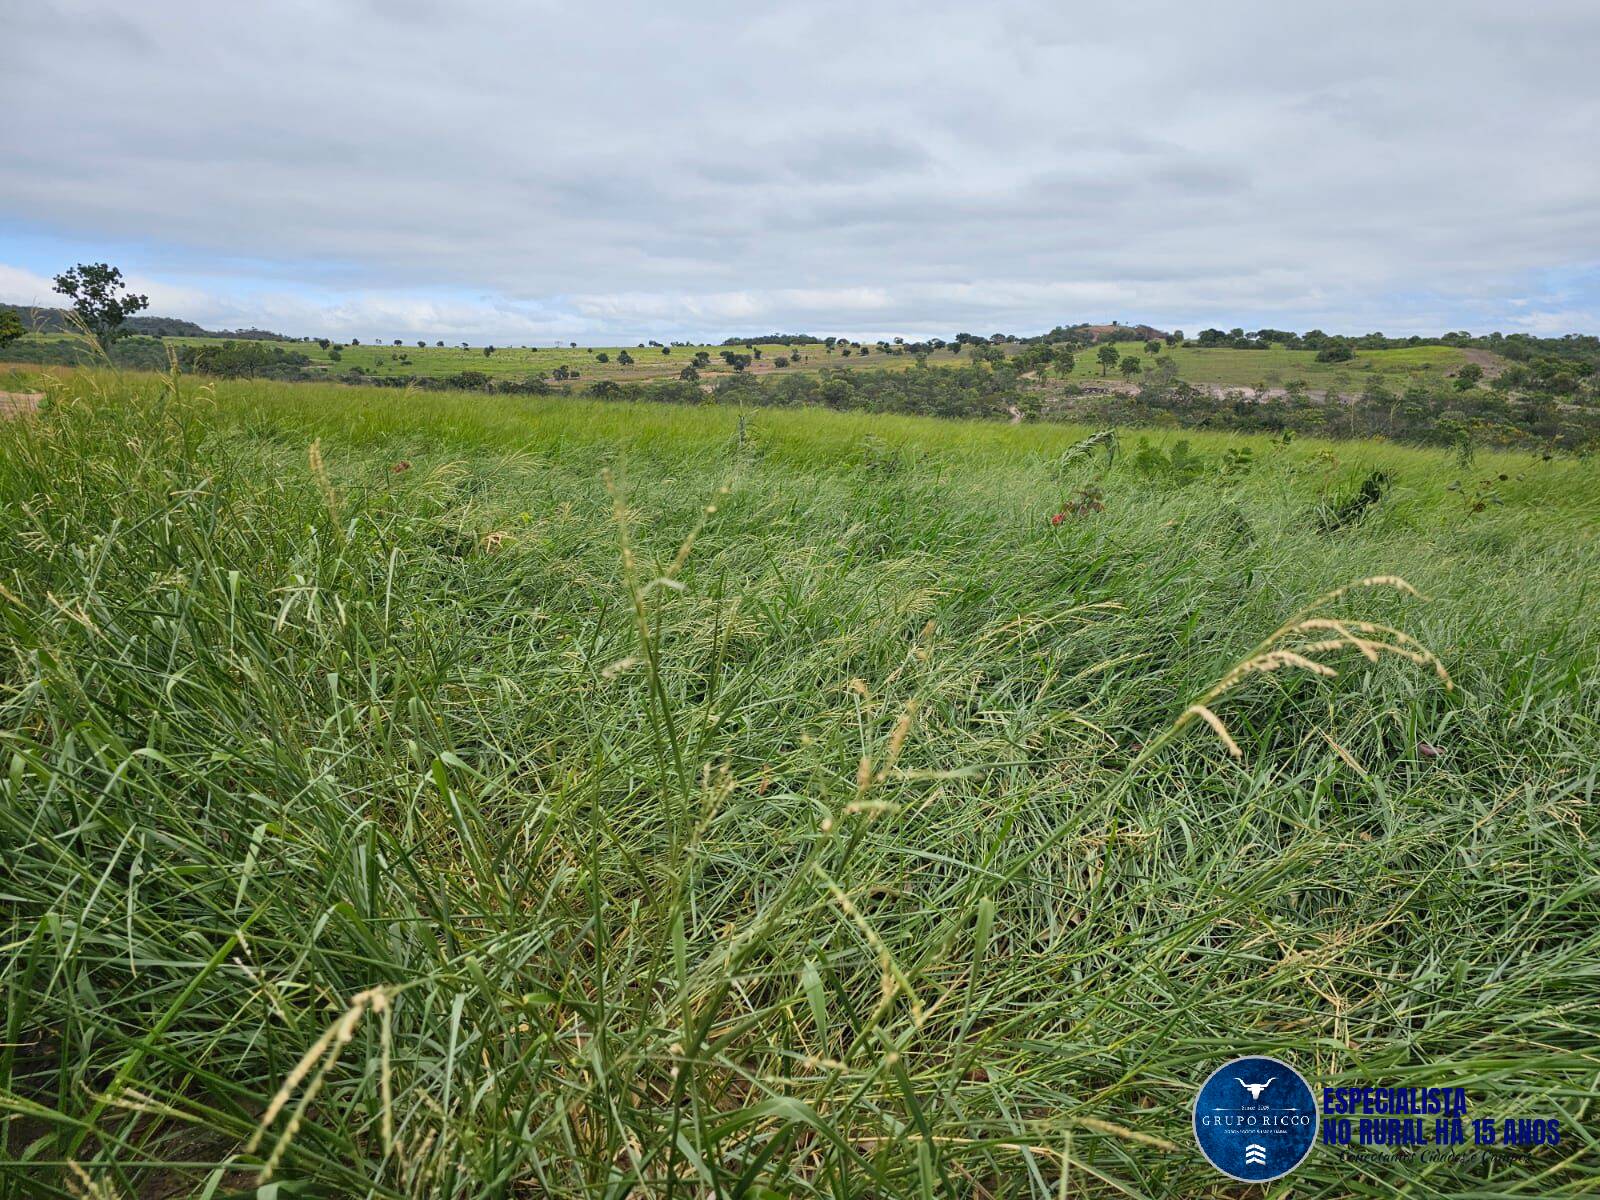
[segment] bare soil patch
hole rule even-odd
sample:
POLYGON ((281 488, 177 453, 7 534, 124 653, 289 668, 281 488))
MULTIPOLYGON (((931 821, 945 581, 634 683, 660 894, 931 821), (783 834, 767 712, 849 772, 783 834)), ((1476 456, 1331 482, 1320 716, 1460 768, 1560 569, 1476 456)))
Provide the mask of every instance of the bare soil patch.
POLYGON ((44 398, 43 393, 24 393, 0 392, 0 419, 30 414, 36 410, 44 398))

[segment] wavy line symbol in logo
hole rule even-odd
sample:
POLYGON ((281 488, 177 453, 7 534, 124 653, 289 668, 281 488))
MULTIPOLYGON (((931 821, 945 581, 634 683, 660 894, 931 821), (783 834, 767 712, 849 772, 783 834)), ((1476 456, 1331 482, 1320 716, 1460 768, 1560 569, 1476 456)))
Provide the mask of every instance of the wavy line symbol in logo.
POLYGON ((1236 1081, 1250 1093, 1252 1101, 1257 1101, 1268 1086, 1275 1080, 1276 1076, 1269 1077, 1264 1083, 1248 1083, 1236 1076, 1236 1081))
POLYGON ((1225 1062, 1208 1075, 1195 1096, 1192 1120, 1196 1145, 1206 1160, 1221 1173, 1244 1183, 1261 1183, 1281 1178, 1304 1162, 1316 1141, 1320 1122, 1316 1097, 1303 1075, 1285 1060, 1264 1055, 1248 1055, 1225 1062))

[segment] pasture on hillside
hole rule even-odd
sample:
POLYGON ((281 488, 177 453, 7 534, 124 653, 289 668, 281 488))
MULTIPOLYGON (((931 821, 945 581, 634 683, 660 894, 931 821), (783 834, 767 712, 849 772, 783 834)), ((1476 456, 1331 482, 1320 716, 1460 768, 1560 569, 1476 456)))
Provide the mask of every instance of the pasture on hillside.
MULTIPOLYGON (((672 346, 666 355, 657 346, 549 347, 498 346, 487 356, 482 346, 436 345, 436 339, 419 348, 417 342, 328 346, 302 341, 266 341, 260 344, 307 356, 310 370, 340 375, 356 370, 375 379, 444 378, 474 371, 497 381, 520 381, 539 374, 557 387, 580 388, 597 382, 640 383, 674 378, 703 351, 711 361, 698 370, 707 383, 736 373, 720 356, 725 349, 746 355, 745 345, 672 346), (561 368, 578 374, 570 379, 556 377, 561 368), (618 361, 625 352, 632 362, 618 361)), ((1169 358, 1179 380, 1222 388, 1279 388, 1298 379, 1314 390, 1354 395, 1376 378, 1397 391, 1413 380, 1439 383, 1469 362, 1489 362, 1493 374, 1500 366, 1494 354, 1438 345, 1357 351, 1351 362, 1319 363, 1313 350, 1291 350, 1276 344, 1265 350, 1199 347, 1189 342, 1148 355, 1142 342, 1114 342, 1120 357, 1137 357, 1147 373, 1169 358)), ((906 370, 918 365, 915 355, 869 344, 867 354, 817 344, 794 346, 759 342, 751 344, 761 352, 745 370, 754 375, 831 370, 906 370), (787 368, 776 367, 779 358, 789 360, 787 368)), ((1071 383, 1093 383, 1104 375, 1093 346, 1076 349, 1071 383)), ((929 367, 960 365, 971 360, 971 350, 939 349, 922 357, 929 367)), ((28 335, 10 357, 24 358, 27 346, 73 342, 64 334, 28 335)), ((218 339, 173 336, 162 340, 173 347, 219 345, 218 339)), ((1010 357, 1027 348, 1025 343, 1003 343, 998 348, 1010 357)), ((1062 379, 1053 367, 1046 376, 1052 382, 1062 379)), ((1112 369, 1108 378, 1122 381, 1123 375, 1112 369)), ((68 361, 91 360, 86 352, 68 361)))
POLYGON ((1471 462, 1390 444, 1124 431, 772 409, 755 410, 84 373, 17 378, 47 393, 38 412, 0 423, 1 834, 6 1035, 0 1048, 0 1170, 46 1194, 355 1196, 828 1197, 1240 1195, 1195 1154, 1188 1129, 1197 1081, 1243 1047, 1284 1057, 1320 1084, 1461 1085, 1485 1116, 1559 1116, 1567 1141, 1460 1166, 1413 1157, 1352 1165, 1319 1146, 1293 1176, 1294 1195, 1582 1195, 1600 1188, 1600 1161, 1587 1134, 1600 1069, 1597 612, 1600 469, 1592 459, 1481 453, 1471 462))
MULTIPOLYGON (((734 374, 734 369, 719 356, 726 350, 749 355, 745 345, 668 346, 668 354, 653 346, 497 346, 487 355, 483 346, 436 345, 436 339, 419 348, 415 339, 398 346, 389 343, 337 344, 324 348, 316 342, 265 340, 260 344, 307 356, 310 368, 338 375, 357 369, 377 379, 413 376, 441 378, 471 371, 499 380, 520 380, 540 374, 560 385, 565 381, 553 378, 559 367, 578 373, 571 381, 573 387, 608 380, 626 384, 674 378, 703 351, 711 361, 699 370, 709 379, 734 374), (625 352, 632 362, 618 361, 625 352)), ((867 355, 830 350, 821 344, 792 347, 776 343, 750 343, 761 352, 745 369, 756 376, 784 369, 813 371, 823 368, 904 370, 915 364, 911 355, 885 353, 872 345, 867 355), (786 369, 775 366, 779 357, 790 361, 786 369)), ((18 346, 81 342, 66 334, 43 334, 24 337, 18 346)), ((162 340, 174 347, 220 345, 225 339, 173 336, 162 340)), ((960 362, 962 357, 946 350, 928 354, 927 361, 934 364, 960 362)), ((94 361, 88 352, 78 355, 74 361, 94 361)), ((6 349, 0 346, 0 361, 6 361, 6 349)))
MULTIPOLYGON (((724 350, 747 354, 744 344, 732 346, 708 345, 667 347, 669 354, 654 346, 497 347, 487 356, 481 346, 417 347, 414 341, 401 345, 343 345, 338 363, 330 361, 328 352, 315 343, 290 342, 268 343, 307 354, 315 364, 324 364, 339 373, 360 366, 366 373, 380 377, 402 375, 446 376, 465 371, 479 371, 493 378, 520 379, 540 372, 549 378, 559 366, 579 373, 576 383, 599 381, 638 382, 675 377, 702 352, 710 356, 710 365, 700 369, 709 375, 732 374, 734 370, 719 357, 724 350), (624 352, 633 362, 618 361, 624 352)), ((745 369, 758 374, 778 369, 775 360, 801 354, 804 368, 871 366, 883 369, 911 366, 911 358, 882 355, 875 350, 866 357, 827 351, 821 344, 796 347, 770 343, 753 343, 762 354, 745 369)), ((206 339, 168 339, 195 345, 206 339)), ((939 358, 955 358, 946 352, 939 358)))
MULTIPOLYGON (((1173 347, 1163 345, 1156 355, 1146 354, 1144 342, 1114 342, 1120 357, 1136 357, 1145 371, 1154 370, 1163 358, 1172 360, 1177 378, 1193 384, 1242 389, 1277 388, 1298 379, 1312 389, 1348 395, 1362 391, 1375 376, 1396 390, 1413 380, 1441 381, 1469 362, 1495 362, 1494 356, 1450 346, 1432 345, 1356 351, 1351 361, 1318 363, 1315 350, 1290 349, 1278 344, 1258 350, 1198 346, 1189 341, 1173 347)), ((1102 366, 1096 359, 1097 346, 1077 352, 1072 380, 1087 381, 1102 378, 1102 366)), ((1121 374, 1113 368, 1107 377, 1121 380, 1121 374)))

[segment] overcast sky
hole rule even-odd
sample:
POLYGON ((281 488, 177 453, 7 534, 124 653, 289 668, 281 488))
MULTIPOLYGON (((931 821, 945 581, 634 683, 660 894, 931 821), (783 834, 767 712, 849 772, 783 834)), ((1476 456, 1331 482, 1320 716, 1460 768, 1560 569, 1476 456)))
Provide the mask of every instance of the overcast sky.
POLYGON ((1079 320, 1388 332, 1600 330, 1600 3, 1595 0, 1081 4, 988 0, 984 3, 619 4, 401 0, 277 2, 4 0, 0 28, 0 300, 52 304, 49 276, 80 259, 113 261, 150 293, 153 311, 217 326, 262 325, 295 334, 589 343, 794 331, 872 336, 1036 331, 1079 320))

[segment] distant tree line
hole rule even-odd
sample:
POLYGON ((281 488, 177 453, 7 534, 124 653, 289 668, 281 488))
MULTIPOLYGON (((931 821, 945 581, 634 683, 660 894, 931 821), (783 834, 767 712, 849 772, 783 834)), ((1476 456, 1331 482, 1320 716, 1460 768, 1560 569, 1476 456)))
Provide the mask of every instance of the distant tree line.
MULTIPOLYGON (((590 385, 590 395, 690 404, 725 401, 754 405, 924 414, 944 417, 1091 416, 1101 421, 1386 437, 1423 443, 1527 445, 1586 451, 1600 446, 1600 338, 1588 334, 1558 338, 1453 332, 1437 337, 1336 336, 1320 331, 1204 329, 1191 344, 1199 348, 1264 349, 1272 345, 1315 352, 1320 362, 1348 361, 1359 350, 1435 345, 1488 350, 1512 364, 1489 379, 1479 363, 1465 362, 1448 382, 1417 378, 1397 392, 1375 374, 1353 403, 1341 395, 1314 397, 1304 381, 1292 380, 1280 391, 1201 389, 1179 380, 1163 348, 1185 344, 1184 333, 1114 322, 1109 326, 1060 326, 1036 338, 958 333, 952 342, 880 340, 872 346, 844 338, 777 334, 726 341, 719 357, 734 371, 708 391, 699 381, 712 356, 698 349, 676 378, 629 387, 610 380, 590 385), (871 373, 833 368, 754 379, 746 370, 764 354, 757 340, 791 350, 771 361, 780 369, 803 359, 800 348, 821 345, 828 356, 913 355, 917 370, 871 373), (1051 374, 1070 378, 1079 353, 1092 348, 1103 377, 1115 370, 1127 380, 1146 379, 1136 394, 1090 392, 1069 383, 1063 393, 1045 387, 1051 374), (945 347, 967 354, 960 365, 926 370, 926 354, 945 347), (1130 341, 1142 342, 1141 354, 1118 349, 1130 341)), ((159 338, 142 333, 136 322, 157 321, 187 337, 207 334, 192 323, 136 317, 149 301, 126 286, 120 271, 103 263, 79 264, 56 277, 55 288, 73 304, 72 310, 47 310, 62 330, 87 331, 114 366, 165 370, 174 356, 159 338)), ((263 330, 177 348, 180 369, 224 378, 316 379, 326 377, 305 353, 266 340, 283 340, 263 330)), ((354 366, 341 377, 349 383, 542 394, 581 377, 576 369, 561 363, 548 379, 497 380, 471 369, 440 378, 413 375, 371 376, 354 366)), ((0 305, 0 346, 10 361, 45 364, 82 362, 87 348, 73 340, 27 341, 22 333, 42 326, 37 311, 0 305)), ((340 347, 321 337, 313 340, 337 363, 340 347)), ((636 361, 625 349, 615 359, 623 367, 636 361)), ((647 345, 669 355, 670 348, 653 339, 647 345)))
MULTIPOLYGON (((175 318, 132 315, 124 318, 120 325, 126 334, 157 338, 171 337, 232 338, 237 340, 290 341, 297 340, 284 334, 262 329, 251 328, 236 330, 210 330, 190 321, 175 318)), ((0 313, 12 313, 27 333, 60 334, 78 332, 69 308, 42 308, 13 304, 0 304, 0 313)))
POLYGON ((1279 392, 1262 395, 1243 389, 1219 392, 1170 378, 1152 379, 1135 394, 1081 391, 1066 398, 1053 415, 1066 419, 1089 420, 1116 425, 1157 426, 1270 433, 1285 432, 1341 438, 1381 437, 1403 442, 1468 449, 1478 445, 1588 453, 1600 449, 1600 401, 1592 396, 1587 404, 1570 403, 1548 392, 1515 390, 1505 386, 1477 387, 1471 371, 1465 388, 1458 380, 1414 379, 1398 389, 1376 376, 1355 397, 1317 397, 1299 380, 1279 392))
MULTIPOLYGON (((1188 384, 1163 371, 1143 373, 1144 384, 1137 392, 1109 394, 1068 385, 1064 394, 1043 388, 1032 372, 1056 367, 1064 347, 1044 347, 1012 356, 980 354, 959 366, 878 372, 826 367, 815 373, 731 374, 704 388, 692 364, 681 378, 634 384, 605 380, 587 386, 587 394, 602 398, 678 404, 737 403, 752 407, 815 407, 846 411, 916 414, 949 418, 1012 420, 1018 413, 1041 419, 1086 420, 1115 425, 1226 429, 1266 433, 1289 432, 1347 438, 1378 436, 1411 443, 1460 447, 1487 445, 1584 452, 1600 449, 1600 401, 1591 381, 1576 396, 1505 381, 1516 366, 1483 387, 1481 370, 1469 363, 1454 380, 1416 379, 1397 389, 1376 375, 1355 399, 1314 395, 1303 381, 1293 381, 1279 393, 1259 396, 1245 389, 1221 392, 1188 384)), ((477 371, 441 379, 394 377, 364 381, 381 386, 468 389, 510 394, 543 395, 564 390, 544 378, 496 381, 477 371)), ((1563 375, 1542 359, 1524 369, 1535 386, 1563 375)), ((1137 356, 1113 354, 1116 368, 1134 379, 1125 364, 1140 365, 1137 356)))
POLYGON ((270 378, 294 380, 303 378, 311 359, 305 353, 254 341, 226 341, 201 346, 185 345, 179 352, 179 366, 190 372, 228 378, 270 378))
MULTIPOLYGON (((1065 390, 1044 388, 1035 371, 1057 369, 1056 348, 1046 360, 1035 350, 996 362, 985 354, 955 366, 894 371, 861 371, 832 366, 814 373, 730 374, 706 389, 692 365, 684 369, 687 377, 632 384, 605 380, 586 385, 585 393, 600 398, 689 405, 735 403, 751 407, 824 408, 841 411, 917 414, 947 418, 1012 420, 1019 412, 1031 418, 1088 421, 1108 425, 1224 429, 1351 438, 1379 436, 1399 441, 1459 448, 1486 445, 1584 452, 1600 449, 1600 406, 1591 369, 1576 392, 1567 392, 1570 361, 1543 357, 1510 368, 1483 387, 1481 374, 1465 369, 1455 380, 1417 379, 1398 387, 1375 375, 1357 397, 1340 399, 1317 396, 1300 380, 1268 395, 1194 387, 1164 372, 1147 372, 1137 393, 1105 393, 1068 384, 1065 390)), ((188 372, 227 378, 327 380, 300 351, 244 340, 181 348, 179 365, 188 372)), ((497 379, 474 369, 443 377, 409 375, 367 376, 355 370, 335 378, 350 384, 536 396, 562 393, 577 384, 578 372, 562 364, 549 378, 497 379)), ((113 344, 110 357, 117 365, 160 370, 168 366, 167 348, 158 340, 134 337, 113 344)), ((70 343, 34 343, 9 346, 8 359, 44 348, 70 350, 70 343)))
MULTIPOLYGON (((0 357, 9 362, 34 365, 80 366, 92 361, 95 356, 85 345, 73 340, 59 340, 43 341, 22 339, 0 347, 0 357)), ((159 339, 145 336, 134 335, 115 340, 106 350, 106 356, 115 367, 140 370, 167 370, 170 364, 167 345, 159 339)))

